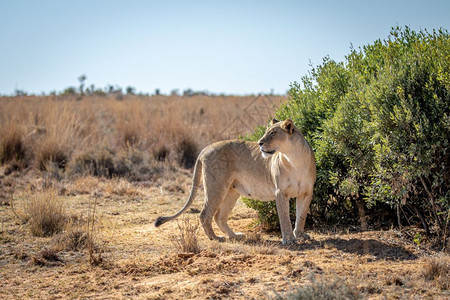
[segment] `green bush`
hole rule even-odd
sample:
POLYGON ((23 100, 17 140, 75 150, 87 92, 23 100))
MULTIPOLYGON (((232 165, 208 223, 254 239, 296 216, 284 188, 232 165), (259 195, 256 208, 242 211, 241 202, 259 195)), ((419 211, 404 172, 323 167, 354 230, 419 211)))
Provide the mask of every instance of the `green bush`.
MULTIPOLYGON (((327 57, 319 66, 315 67, 298 83, 293 83, 289 92, 289 98, 277 111, 275 117, 279 119, 291 118, 303 133, 315 152, 317 164, 317 178, 311 212, 314 221, 336 224, 355 224, 358 219, 358 205, 368 212, 370 226, 380 225, 387 220, 421 224, 427 231, 442 237, 449 225, 450 174, 449 170, 450 160, 449 142, 450 130, 450 77, 449 73, 450 59, 450 45, 448 32, 442 29, 431 33, 427 31, 416 32, 408 28, 393 28, 387 39, 377 41, 358 50, 352 49, 343 62, 337 62, 327 57)), ((250 139, 257 140, 263 133, 265 128, 259 128, 250 139)), ((275 205, 261 204, 258 210, 275 210, 275 205)))
MULTIPOLYGON (((279 230, 280 228, 278 215, 277 214, 276 205, 274 201, 267 202, 263 202, 258 200, 246 198, 242 198, 242 201, 249 207, 258 211, 258 218, 257 222, 262 228, 269 231, 274 230, 279 230)), ((290 199, 290 217, 291 221, 295 221, 295 203, 294 199, 290 199)))

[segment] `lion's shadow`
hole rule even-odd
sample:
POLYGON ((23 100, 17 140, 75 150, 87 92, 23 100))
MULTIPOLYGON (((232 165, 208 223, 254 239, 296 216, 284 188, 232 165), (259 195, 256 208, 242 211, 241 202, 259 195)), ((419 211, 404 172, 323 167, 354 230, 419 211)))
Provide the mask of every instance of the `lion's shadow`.
POLYGON ((328 238, 324 240, 318 240, 310 239, 294 245, 284 246, 278 241, 270 240, 248 240, 244 243, 254 245, 278 247, 292 251, 302 251, 309 250, 330 249, 335 248, 338 250, 343 252, 362 256, 365 255, 371 255, 377 260, 386 260, 390 261, 407 260, 413 260, 418 258, 414 253, 399 245, 395 245, 372 239, 360 239, 354 238, 350 239, 334 238, 328 238))

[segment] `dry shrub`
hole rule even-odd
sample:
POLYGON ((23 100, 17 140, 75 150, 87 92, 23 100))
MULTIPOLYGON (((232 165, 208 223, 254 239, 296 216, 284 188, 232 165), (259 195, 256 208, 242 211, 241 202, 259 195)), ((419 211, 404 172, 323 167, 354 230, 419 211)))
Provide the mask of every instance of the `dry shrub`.
POLYGON ((85 194, 89 194, 94 190, 99 187, 101 181, 97 178, 92 176, 79 176, 81 177, 74 178, 71 182, 68 189, 67 194, 72 195, 85 194))
POLYGON ((450 258, 444 255, 443 257, 428 259, 424 268, 422 274, 426 280, 434 281, 442 290, 446 290, 450 289, 450 258))
POLYGON ((144 134, 145 130, 149 128, 148 120, 150 119, 149 115, 148 104, 142 101, 136 101, 116 102, 113 107, 114 108, 117 120, 116 132, 120 147, 124 148, 131 147, 135 147, 140 148, 145 143, 144 134))
POLYGON ((79 251, 85 249, 89 243, 89 237, 85 230, 75 228, 55 237, 52 242, 53 247, 51 248, 61 251, 79 251))
POLYGON ((153 151, 153 155, 154 159, 160 162, 164 162, 168 157, 170 152, 168 147, 164 144, 163 144, 156 146, 154 150, 153 151))
POLYGON ((123 177, 128 177, 134 179, 138 179, 141 172, 140 168, 141 169, 143 167, 144 157, 142 153, 137 149, 133 147, 126 147, 119 152, 116 156, 115 163, 116 175, 123 177))
MULTIPOLYGON (((109 177, 113 176, 117 172, 128 176, 138 172, 141 179, 143 173, 139 168, 143 165, 151 170, 151 164, 155 162, 177 163, 186 168, 192 167, 200 149, 213 142, 224 138, 221 134, 231 121, 242 114, 242 110, 252 102, 255 97, 208 97, 195 95, 191 97, 164 96, 144 97, 127 97, 122 101, 116 101, 113 96, 102 98, 86 96, 80 102, 68 97, 63 101, 55 101, 55 97, 38 97, 2 99, 0 106, 0 128, 9 134, 12 138, 0 132, 0 148, 5 148, 4 153, 13 153, 19 158, 26 156, 25 161, 31 158, 36 159, 35 167, 46 171, 48 162, 52 162, 52 166, 57 165, 62 171, 65 165, 73 164, 72 173, 109 177), (141 163, 132 165, 131 172, 129 163, 120 157, 121 151, 132 148, 155 158, 151 160, 146 157, 141 163), (8 124, 22 130, 5 130, 8 124), (101 152, 106 146, 109 150, 102 157, 97 151, 101 152), (1 147, 6 144, 13 146, 1 147)), ((2 154, 1 162, 12 157, 2 154)), ((19 164, 12 167, 11 171, 16 170, 19 164)))
POLYGON ((121 133, 121 137, 120 140, 122 141, 122 145, 126 147, 129 147, 134 146, 138 144, 140 140, 140 132, 138 124, 135 123, 137 122, 130 122, 122 121, 124 122, 119 122, 118 129, 120 135, 121 133))
POLYGON ((63 264, 63 261, 58 257, 58 253, 57 250, 50 248, 45 248, 40 251, 31 257, 31 262, 33 265, 44 266, 55 266, 63 264))
POLYGON ((91 149, 84 152, 78 154, 74 156, 68 167, 69 175, 81 175, 83 176, 90 175, 109 178, 115 174, 116 170, 114 164, 114 154, 112 150, 103 147, 98 149, 91 149))
POLYGON ((167 116, 156 121, 155 118, 150 126, 152 128, 147 133, 147 145, 153 155, 153 158, 158 161, 166 161, 175 162, 185 168, 190 168, 194 166, 198 154, 198 150, 202 144, 199 140, 202 138, 195 128, 191 128, 190 124, 184 124, 178 120, 182 118, 177 118, 177 122, 167 116))
POLYGON ((9 163, 5 168, 4 173, 4 175, 8 175, 16 171, 18 171, 25 168, 26 166, 26 165, 25 161, 18 161, 14 159, 14 160, 9 163))
POLYGON ((172 240, 178 252, 183 253, 200 253, 200 247, 198 242, 197 233, 199 229, 199 222, 197 218, 193 222, 189 217, 185 217, 177 223, 179 231, 179 236, 173 236, 172 240))
POLYGON ((176 147, 176 150, 178 154, 178 163, 182 166, 187 169, 192 168, 195 164, 198 154, 197 144, 195 142, 192 138, 186 136, 179 141, 176 147))
POLYGON ((38 169, 43 171, 47 170, 49 165, 55 165, 59 168, 64 169, 66 165, 68 157, 67 151, 61 144, 50 138, 46 138, 38 147, 36 151, 36 156, 35 158, 38 169))
POLYGON ((280 299, 298 300, 296 299, 319 300, 325 299, 332 300, 345 300, 362 299, 364 298, 356 287, 349 285, 344 282, 340 280, 336 279, 332 281, 317 281, 311 276, 312 283, 308 284, 302 286, 293 291, 287 293, 283 295, 276 293, 276 297, 271 298, 274 299, 280 299))
POLYGON ((138 197, 142 196, 142 194, 128 182, 124 180, 114 180, 113 182, 109 182, 106 186, 105 188, 105 192, 119 196, 138 197))
POLYGON ((25 215, 28 220, 28 224, 31 232, 34 236, 51 236, 62 231, 66 226, 68 219, 63 203, 59 197, 56 190, 46 190, 42 192, 37 192, 29 197, 29 198, 25 205, 25 215))
POLYGON ((64 169, 72 153, 78 149, 83 147, 95 136, 92 127, 93 127, 92 120, 89 121, 90 113, 83 111, 83 107, 75 102, 56 103, 47 101, 42 104, 42 115, 36 115, 35 125, 43 128, 45 132, 44 136, 35 141, 35 158, 37 167, 41 170, 46 170, 48 163, 56 164, 59 168, 64 169))
POLYGON ((100 193, 98 190, 94 190, 89 198, 88 208, 87 229, 87 246, 89 261, 90 265, 96 266, 102 264, 104 261, 102 256, 103 250, 97 246, 95 234, 96 230, 96 210, 98 198, 102 195, 100 193))
POLYGON ((90 175, 100 177, 112 178, 113 177, 126 177, 132 180, 140 180, 145 179, 149 170, 148 161, 148 155, 133 147, 122 148, 117 154, 108 148, 92 149, 74 155, 68 166, 67 170, 69 176, 85 176, 90 175))
POLYGON ((25 147, 23 141, 24 132, 20 127, 13 122, 10 122, 4 126, 0 130, 0 165, 13 160, 20 161, 25 160, 26 152, 25 147))

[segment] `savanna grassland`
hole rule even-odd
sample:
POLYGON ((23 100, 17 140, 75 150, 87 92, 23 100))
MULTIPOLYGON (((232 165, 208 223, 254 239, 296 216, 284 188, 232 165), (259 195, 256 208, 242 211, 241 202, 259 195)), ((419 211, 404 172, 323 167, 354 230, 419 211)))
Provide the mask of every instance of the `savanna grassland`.
POLYGON ((175 213, 185 203, 191 184, 192 166, 200 150, 209 143, 227 138, 250 134, 255 126, 263 124, 284 98, 276 96, 220 97, 199 96, 187 97, 152 96, 98 97, 0 97, 0 299, 70 299, 233 299, 294 298, 290 292, 308 299, 317 294, 343 299, 445 299, 449 297, 449 278, 450 258, 446 253, 427 246, 426 240, 413 240, 407 227, 400 233, 394 230, 360 232, 352 228, 316 228, 308 232, 311 238, 291 247, 280 246, 280 232, 267 232, 255 223, 257 213, 239 201, 230 218, 230 227, 247 235, 246 241, 221 243, 208 240, 199 225, 197 216, 204 196, 201 190, 185 217, 156 229, 152 224, 158 215, 175 213))

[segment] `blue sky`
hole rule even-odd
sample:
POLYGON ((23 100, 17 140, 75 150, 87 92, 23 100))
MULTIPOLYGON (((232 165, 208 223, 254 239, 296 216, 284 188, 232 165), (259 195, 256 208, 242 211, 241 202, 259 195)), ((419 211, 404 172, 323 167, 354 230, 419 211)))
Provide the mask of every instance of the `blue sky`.
POLYGON ((284 94, 291 82, 299 80, 309 69, 309 62, 319 65, 326 54, 336 60, 343 60, 352 43, 355 48, 387 37, 392 26, 408 26, 415 30, 441 28, 450 29, 450 0, 370 1, 312 1, 214 1, 129 1, 7 0, 0 0, 0 95, 13 94, 16 88, 33 93, 60 91, 69 86, 77 86, 79 75, 87 75, 86 84, 101 87, 108 85, 133 86, 139 91, 152 93, 157 87, 165 94, 175 89, 207 90, 214 93, 245 94, 273 91, 284 94))

